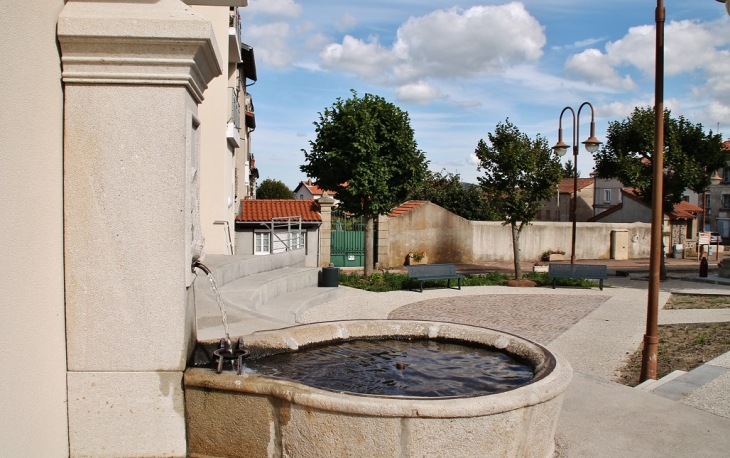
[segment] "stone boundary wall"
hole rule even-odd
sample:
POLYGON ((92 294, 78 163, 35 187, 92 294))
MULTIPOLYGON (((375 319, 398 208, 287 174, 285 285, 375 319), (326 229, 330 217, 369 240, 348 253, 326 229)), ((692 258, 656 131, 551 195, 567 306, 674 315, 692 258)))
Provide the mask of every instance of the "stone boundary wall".
MULTIPOLYGON (((479 222, 466 220, 432 203, 427 203, 394 218, 380 216, 381 228, 388 228, 379 234, 379 246, 378 261, 383 268, 403 265, 407 253, 411 251, 426 251, 430 263, 483 263, 513 260, 511 228, 499 222, 479 222)), ((617 230, 628 231, 628 258, 649 258, 650 242, 650 223, 588 223, 579 222, 577 226, 576 259, 611 259, 611 233, 617 230)), ((566 252, 566 259, 570 256, 572 237, 572 224, 568 222, 534 222, 523 230, 520 239, 522 259, 526 261, 537 260, 545 250, 561 250, 566 252)))

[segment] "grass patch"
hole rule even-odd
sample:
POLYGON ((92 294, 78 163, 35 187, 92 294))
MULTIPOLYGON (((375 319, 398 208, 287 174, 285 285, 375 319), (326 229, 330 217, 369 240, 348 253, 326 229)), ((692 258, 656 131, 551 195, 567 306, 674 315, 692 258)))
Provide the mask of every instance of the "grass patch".
MULTIPOLYGON (((675 370, 689 371, 725 353, 730 351, 730 323, 700 323, 698 324, 679 324, 659 326, 659 338, 657 378, 661 378, 675 370)), ((620 375, 617 381, 629 386, 634 386, 638 385, 640 377, 643 343, 630 357, 626 365, 620 369, 620 375)))
POLYGON ((679 294, 673 293, 664 308, 669 310, 670 309, 721 309, 730 308, 730 296, 718 295, 699 295, 679 294))
MULTIPOLYGON (((410 279, 406 273, 393 273, 385 271, 373 273, 368 280, 359 272, 347 272, 340 271, 339 281, 341 285, 376 292, 382 292, 413 289, 418 286, 418 282, 410 279)), ((505 285, 514 276, 495 272, 486 274, 468 275, 461 282, 462 286, 496 286, 505 285)), ((562 286, 587 287, 596 287, 598 283, 583 279, 558 279, 557 285, 562 286)), ((530 272, 524 274, 523 278, 535 281, 539 287, 553 284, 547 273, 538 273, 530 272)), ((447 280, 424 281, 424 288, 447 288, 447 280)), ((457 284, 457 280, 451 280, 452 287, 457 284)))

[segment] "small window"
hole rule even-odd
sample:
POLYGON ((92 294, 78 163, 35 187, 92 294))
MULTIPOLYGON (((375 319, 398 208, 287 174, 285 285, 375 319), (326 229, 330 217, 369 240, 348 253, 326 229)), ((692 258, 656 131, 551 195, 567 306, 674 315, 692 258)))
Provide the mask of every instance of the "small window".
POLYGON ((604 192, 604 203, 610 203, 611 201, 611 190, 609 189, 605 189, 604 192))
POLYGON ((726 183, 730 182, 730 167, 724 169, 723 177, 723 181, 726 183))
POLYGON ((538 211, 537 214, 537 220, 541 220, 542 218, 542 211, 538 211))
POLYGON ((722 197, 722 208, 725 209, 730 209, 730 194, 723 194, 722 197))
POLYGON ((689 196, 685 195, 684 195, 680 198, 685 202, 689 202, 690 200, 689 196))
POLYGON ((255 232, 254 235, 254 255, 266 255, 270 254, 270 233, 266 232, 255 232))

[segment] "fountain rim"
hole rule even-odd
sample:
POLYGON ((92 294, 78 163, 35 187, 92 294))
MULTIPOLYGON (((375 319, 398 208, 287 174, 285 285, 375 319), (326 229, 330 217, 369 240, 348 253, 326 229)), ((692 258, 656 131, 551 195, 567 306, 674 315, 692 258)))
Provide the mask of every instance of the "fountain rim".
MULTIPOLYGON (((311 323, 273 330, 257 331, 242 338, 254 348, 262 345, 279 350, 294 351, 305 345, 369 338, 377 339, 404 337, 457 340, 491 346, 515 355, 534 364, 534 359, 542 355, 545 359, 536 363, 536 374, 531 382, 516 388, 500 392, 438 397, 387 396, 337 391, 312 387, 299 382, 254 374, 237 375, 233 372, 216 373, 210 369, 190 368, 185 372, 185 387, 246 393, 275 397, 288 402, 316 409, 362 415, 370 415, 376 413, 380 416, 405 417, 430 417, 451 418, 494 414, 542 403, 561 395, 567 388, 572 378, 572 370, 566 360, 539 344, 514 334, 498 330, 450 322, 418 320, 345 320, 311 323)), ((213 345, 213 341, 200 343, 213 345)))

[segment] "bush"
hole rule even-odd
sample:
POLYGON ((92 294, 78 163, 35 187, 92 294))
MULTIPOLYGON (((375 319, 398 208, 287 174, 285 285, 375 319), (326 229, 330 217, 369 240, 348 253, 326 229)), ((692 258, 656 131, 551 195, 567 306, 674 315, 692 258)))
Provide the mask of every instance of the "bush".
MULTIPOLYGON (((413 289, 418 285, 415 280, 411 280, 406 273, 393 273, 385 271, 373 273, 368 280, 360 272, 352 272, 346 273, 341 270, 339 280, 341 285, 374 292, 383 292, 413 289)), ((487 274, 467 275, 461 282, 462 286, 496 286, 505 285, 513 277, 497 272, 492 272, 487 274)), ((599 286, 596 282, 584 279, 557 279, 556 285, 561 286, 590 287, 599 286)), ((525 274, 523 278, 535 281, 539 287, 552 285, 552 280, 547 273, 537 273, 531 272, 525 274)), ((447 280, 424 281, 423 288, 446 288, 447 280)), ((457 281, 451 280, 452 285, 457 281)))

